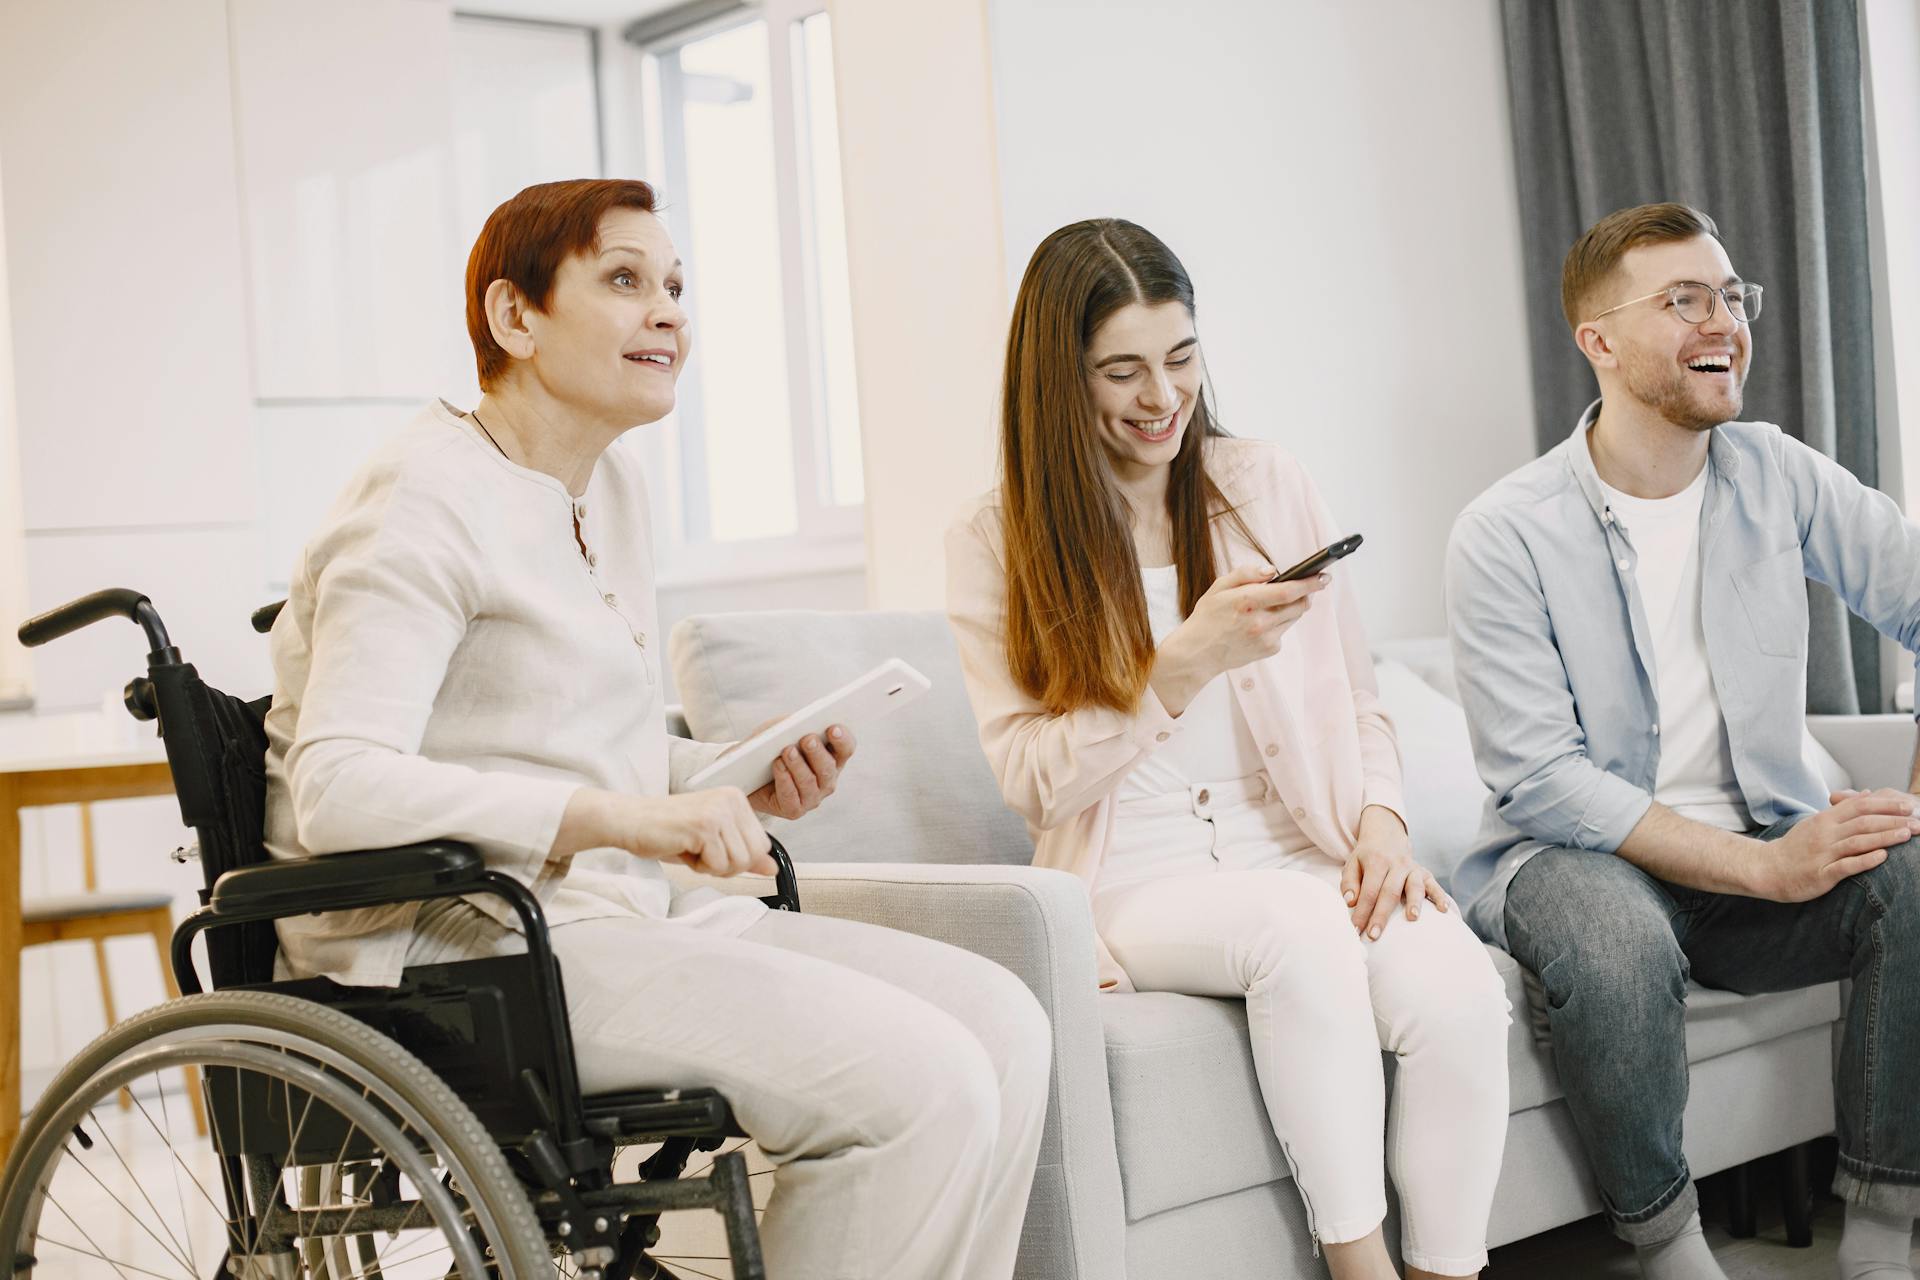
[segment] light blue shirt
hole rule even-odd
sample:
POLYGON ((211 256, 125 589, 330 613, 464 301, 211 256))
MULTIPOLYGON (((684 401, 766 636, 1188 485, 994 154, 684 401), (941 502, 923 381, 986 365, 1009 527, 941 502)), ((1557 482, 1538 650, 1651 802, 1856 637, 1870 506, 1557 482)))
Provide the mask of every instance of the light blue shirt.
MULTIPOLYGON (((1504 947, 1506 886, 1530 856, 1550 846, 1614 853, 1650 807, 1659 762, 1654 647, 1635 581, 1637 557, 1630 531, 1607 507, 1585 438, 1601 407, 1596 400, 1568 440, 1491 487, 1456 519, 1446 557, 1446 595, 1455 671, 1480 776, 1491 791, 1473 851, 1459 865, 1450 888, 1481 935, 1504 947)), ((1826 807, 1826 786, 1803 753, 1810 578, 1829 586, 1849 608, 1911 652, 1920 649, 1920 531, 1889 498, 1771 424, 1735 422, 1712 428, 1700 533, 1702 612, 1708 659, 1729 738, 1735 776, 1753 820, 1761 827, 1826 807)))

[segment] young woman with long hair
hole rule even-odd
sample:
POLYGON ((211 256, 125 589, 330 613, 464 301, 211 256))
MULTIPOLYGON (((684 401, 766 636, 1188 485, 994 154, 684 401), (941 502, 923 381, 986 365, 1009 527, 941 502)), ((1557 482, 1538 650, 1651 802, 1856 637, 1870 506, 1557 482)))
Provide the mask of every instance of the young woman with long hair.
POLYGON ((949 607, 982 740, 1007 802, 1029 821, 1039 865, 1075 871, 1091 890, 1103 987, 1244 998, 1256 1071, 1271 1121, 1335 1280, 1393 1276, 1383 1237, 1383 1159, 1400 1192, 1409 1277, 1472 1275, 1485 1263, 1485 1230, 1501 1154, 1508 1106, 1505 1037, 1509 1008, 1490 960, 1434 878, 1414 861, 1404 821, 1397 742, 1380 701, 1353 594, 1338 567, 1294 583, 1268 580, 1342 534, 1299 462, 1276 444, 1227 437, 1208 406, 1190 279, 1173 252, 1140 226, 1105 218, 1057 230, 1033 254, 1015 302, 1003 383, 1001 484, 964 513, 948 535, 949 607), (1387 1121, 1381 1049, 1398 1056, 1394 1105, 1387 1121))

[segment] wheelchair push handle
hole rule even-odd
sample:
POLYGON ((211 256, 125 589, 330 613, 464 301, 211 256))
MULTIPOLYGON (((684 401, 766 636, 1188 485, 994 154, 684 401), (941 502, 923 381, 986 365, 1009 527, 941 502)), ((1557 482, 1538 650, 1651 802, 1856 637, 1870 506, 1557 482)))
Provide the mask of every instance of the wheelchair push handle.
POLYGON ((167 655, 171 661, 178 661, 163 623, 147 596, 131 589, 111 588, 94 592, 36 616, 20 626, 17 633, 20 642, 27 647, 37 647, 110 617, 125 617, 139 624, 145 632, 153 655, 167 655))

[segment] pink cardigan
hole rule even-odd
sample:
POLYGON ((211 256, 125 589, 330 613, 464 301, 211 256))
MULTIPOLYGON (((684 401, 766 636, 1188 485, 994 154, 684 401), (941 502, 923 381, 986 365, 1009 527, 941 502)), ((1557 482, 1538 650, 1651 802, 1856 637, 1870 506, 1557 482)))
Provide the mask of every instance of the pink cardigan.
MULTIPOLYGON (((1071 871, 1092 888, 1113 832, 1113 791, 1135 764, 1183 730, 1150 687, 1131 713, 1093 706, 1054 716, 1017 686, 1007 666, 1004 641, 1005 570, 998 491, 974 500, 946 535, 948 607, 982 744, 1006 802, 1026 819, 1036 846, 1034 865, 1071 871)), ((1404 818, 1398 748, 1391 723, 1383 709, 1352 591, 1337 567, 1331 584, 1285 637, 1279 654, 1229 673, 1233 692, 1264 754, 1269 776, 1304 831, 1326 852, 1343 858, 1354 848, 1362 808, 1381 804, 1404 818)), ((1348 532, 1335 524, 1306 472, 1288 452, 1268 442, 1221 438, 1208 444, 1207 469, 1279 566, 1292 564, 1348 532)), ((1223 570, 1260 558, 1225 519, 1216 521, 1216 557, 1223 570)), ((1133 986, 1102 941, 1097 955, 1102 988, 1129 991, 1133 986)))

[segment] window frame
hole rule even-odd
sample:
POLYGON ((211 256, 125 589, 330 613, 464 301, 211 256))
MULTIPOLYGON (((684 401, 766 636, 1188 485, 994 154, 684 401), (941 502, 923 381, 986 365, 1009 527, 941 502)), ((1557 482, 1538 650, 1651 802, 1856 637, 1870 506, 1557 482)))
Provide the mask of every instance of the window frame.
MULTIPOLYGON (((774 537, 720 541, 711 536, 707 499, 710 472, 700 384, 681 380, 673 442, 658 432, 648 440, 652 474, 671 479, 671 491, 656 495, 664 518, 655 522, 663 536, 655 551, 660 584, 667 587, 816 573, 840 573, 866 565, 864 503, 840 504, 832 501, 831 446, 825 399, 818 254, 804 90, 804 47, 797 37, 801 21, 828 12, 827 0, 764 0, 715 13, 642 43, 625 45, 634 95, 628 109, 639 113, 639 170, 654 179, 668 200, 664 215, 677 242, 690 245, 691 213, 677 52, 687 44, 755 22, 765 23, 780 276, 780 308, 787 349, 786 388, 791 434, 795 532, 774 537)), ((690 261, 697 289, 698 262, 690 261)))

